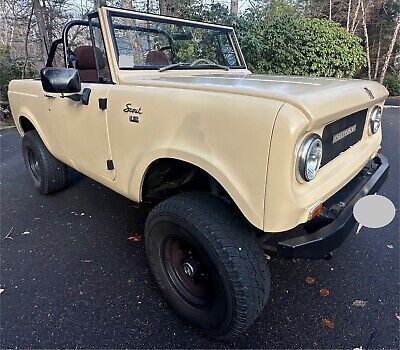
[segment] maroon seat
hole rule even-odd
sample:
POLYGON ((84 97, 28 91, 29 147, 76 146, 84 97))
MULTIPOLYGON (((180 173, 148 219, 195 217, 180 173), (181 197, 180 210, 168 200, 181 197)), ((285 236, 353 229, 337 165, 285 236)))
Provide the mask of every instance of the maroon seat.
MULTIPOLYGON (((81 81, 86 82, 98 82, 96 62, 95 59, 94 51, 92 46, 78 46, 74 51, 76 59, 76 68, 79 70, 81 81)), ((99 48, 95 47, 96 52, 96 56, 99 70, 103 70, 106 66, 106 62, 103 53, 99 48)))
POLYGON ((167 56, 164 52, 156 50, 153 50, 149 52, 146 58, 146 65, 168 65, 169 63, 168 57, 167 56))

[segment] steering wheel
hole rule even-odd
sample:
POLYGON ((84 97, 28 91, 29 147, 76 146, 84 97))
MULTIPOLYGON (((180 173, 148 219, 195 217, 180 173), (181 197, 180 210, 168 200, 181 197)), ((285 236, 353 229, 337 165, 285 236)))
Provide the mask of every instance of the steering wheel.
POLYGON ((213 65, 215 63, 211 61, 206 59, 200 58, 201 59, 197 59, 190 64, 190 66, 194 66, 199 64, 201 63, 205 63, 213 65))

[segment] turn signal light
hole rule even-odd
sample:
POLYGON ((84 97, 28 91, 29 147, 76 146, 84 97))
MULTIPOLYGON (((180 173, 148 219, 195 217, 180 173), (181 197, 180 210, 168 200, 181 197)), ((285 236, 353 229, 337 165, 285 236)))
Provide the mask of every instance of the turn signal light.
POLYGON ((322 207, 322 203, 321 203, 316 206, 316 207, 311 210, 310 211, 309 216, 309 220, 311 220, 320 214, 321 211, 323 206, 322 207))
POLYGON ((371 157, 371 159, 374 158, 379 155, 383 153, 383 150, 380 144, 379 146, 375 151, 371 157))

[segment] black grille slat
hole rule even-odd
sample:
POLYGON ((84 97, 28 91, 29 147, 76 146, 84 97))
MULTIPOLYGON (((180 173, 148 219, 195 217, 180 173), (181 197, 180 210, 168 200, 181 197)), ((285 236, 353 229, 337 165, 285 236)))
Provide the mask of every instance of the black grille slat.
POLYGON ((361 140, 367 114, 367 109, 365 109, 347 116, 332 123, 325 126, 322 137, 323 149, 323 154, 321 164, 323 166, 335 158, 341 153, 347 150, 351 146, 361 140), (356 130, 333 143, 334 136, 355 125, 356 126, 356 130))

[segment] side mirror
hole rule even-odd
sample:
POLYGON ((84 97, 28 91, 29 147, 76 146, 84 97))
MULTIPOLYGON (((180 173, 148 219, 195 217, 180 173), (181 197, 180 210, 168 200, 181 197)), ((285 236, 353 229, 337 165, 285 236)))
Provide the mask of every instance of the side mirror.
POLYGON ((47 67, 42 69, 41 70, 41 80, 43 89, 45 92, 56 93, 75 93, 80 92, 81 88, 81 83, 78 69, 70 68, 59 68, 47 67))

